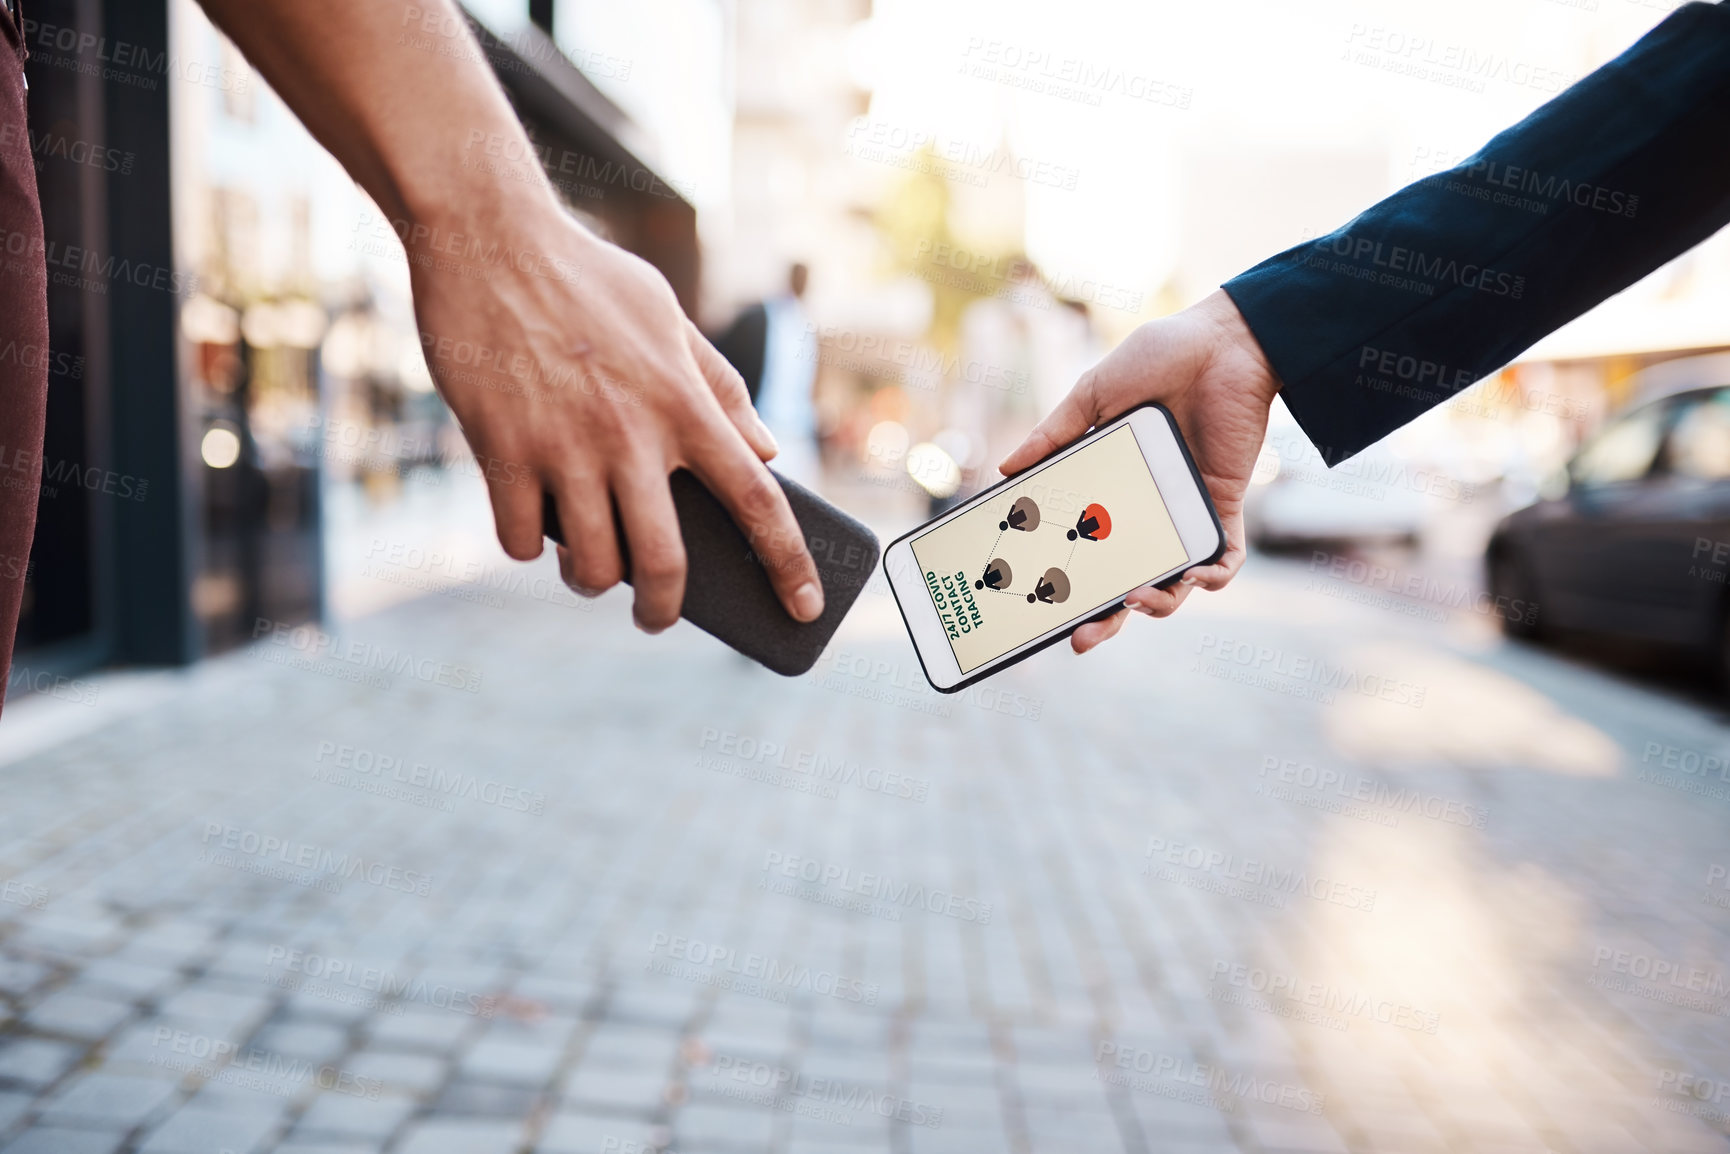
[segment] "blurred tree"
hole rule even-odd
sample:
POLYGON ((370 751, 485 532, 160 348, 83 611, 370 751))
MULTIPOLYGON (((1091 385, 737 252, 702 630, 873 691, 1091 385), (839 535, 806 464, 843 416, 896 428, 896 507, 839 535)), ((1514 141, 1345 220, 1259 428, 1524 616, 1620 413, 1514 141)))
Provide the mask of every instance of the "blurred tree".
POLYGON ((959 240, 951 216, 954 199, 949 168, 928 145, 918 155, 907 176, 893 188, 874 213, 873 222, 883 237, 893 272, 917 276, 931 288, 934 308, 927 339, 949 359, 959 352, 961 319, 968 306, 981 299, 1011 296, 1019 286, 1037 285, 1041 277, 1019 245, 969 245, 959 240))

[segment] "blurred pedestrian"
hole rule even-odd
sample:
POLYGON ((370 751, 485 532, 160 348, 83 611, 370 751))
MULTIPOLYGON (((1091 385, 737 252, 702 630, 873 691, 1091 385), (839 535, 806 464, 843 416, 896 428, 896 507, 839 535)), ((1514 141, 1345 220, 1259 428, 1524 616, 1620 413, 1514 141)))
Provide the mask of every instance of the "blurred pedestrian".
POLYGON ((818 426, 813 392, 817 366, 817 336, 803 304, 810 272, 802 262, 789 267, 785 291, 745 308, 714 344, 742 376, 758 413, 782 449, 775 462, 776 471, 809 487, 817 483, 820 473, 818 426))

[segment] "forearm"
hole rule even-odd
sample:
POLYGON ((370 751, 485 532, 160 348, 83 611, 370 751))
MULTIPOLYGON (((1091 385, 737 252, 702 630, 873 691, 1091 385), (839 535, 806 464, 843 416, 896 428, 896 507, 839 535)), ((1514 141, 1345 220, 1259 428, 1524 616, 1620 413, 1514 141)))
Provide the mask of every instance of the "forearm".
POLYGON ((500 217, 528 204, 543 209, 553 201, 528 140, 452 0, 204 0, 203 6, 313 134, 394 221, 459 225, 480 209, 500 217))
POLYGON ((1580 81, 1456 168, 1408 186, 1334 233, 1276 256, 1225 285, 1281 377, 1289 406, 1329 464, 1339 462, 1509 361, 1536 341, 1710 235, 1730 220, 1730 5, 1694 5, 1681 9, 1621 57, 1580 81))

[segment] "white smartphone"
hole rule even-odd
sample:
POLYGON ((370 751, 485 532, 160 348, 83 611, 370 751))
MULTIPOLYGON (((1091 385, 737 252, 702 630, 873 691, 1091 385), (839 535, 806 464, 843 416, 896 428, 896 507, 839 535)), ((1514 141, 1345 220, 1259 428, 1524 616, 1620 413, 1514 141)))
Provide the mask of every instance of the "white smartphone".
POLYGON ((1068 636, 1080 624, 1115 612, 1135 588, 1171 583, 1189 568, 1218 560, 1226 542, 1220 521, 1173 419, 1164 407, 1150 401, 890 543, 884 554, 883 567, 928 681, 940 692, 955 692, 1068 636))

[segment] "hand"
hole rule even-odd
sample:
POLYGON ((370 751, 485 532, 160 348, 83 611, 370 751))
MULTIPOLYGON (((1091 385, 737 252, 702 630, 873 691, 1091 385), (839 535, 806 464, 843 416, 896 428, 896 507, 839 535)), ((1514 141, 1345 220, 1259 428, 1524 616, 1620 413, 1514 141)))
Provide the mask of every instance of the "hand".
POLYGON ((540 161, 454 0, 395 2, 204 0, 205 7, 319 140, 381 208, 405 246, 426 359, 435 381, 463 428, 488 484, 500 542, 512 558, 531 559, 542 550, 542 492, 551 492, 571 548, 559 553, 566 580, 595 593, 623 579, 614 508, 630 546, 636 622, 650 632, 671 626, 682 605, 686 562, 667 479, 674 468, 688 466, 729 509, 766 565, 780 600, 797 620, 813 621, 822 611, 821 583, 783 493, 763 464, 776 447, 751 408, 743 383, 687 321, 666 281, 650 266, 586 232, 559 206, 540 161))
POLYGON ((784 494, 763 464, 777 452, 773 438, 753 410, 743 381, 682 314, 670 286, 650 265, 585 231, 537 187, 485 207, 483 220, 443 219, 411 233, 410 255, 414 295, 428 367, 469 441, 488 484, 499 540, 511 558, 529 560, 542 552, 542 490, 552 493, 569 548, 559 547, 561 574, 572 587, 594 596, 625 576, 614 520, 615 505, 629 546, 635 621, 645 631, 658 632, 678 620, 686 578, 686 559, 667 479, 674 468, 689 467, 729 510, 763 561, 784 607, 799 621, 815 620, 824 607, 821 583, 784 494))
MULTIPOLYGON (((1281 385, 1244 320, 1226 294, 1218 290, 1194 306, 1172 316, 1144 324, 1078 381, 1074 389, 999 467, 1007 475, 1024 470, 1081 435, 1145 401, 1159 401, 1171 411, 1189 447, 1226 532, 1227 549, 1217 563, 1193 568, 1171 589, 1139 588, 1125 598, 1127 606, 1157 618, 1173 613, 1193 588, 1222 589, 1241 567, 1246 556, 1242 515, 1244 494, 1263 443, 1271 402, 1281 385)), ((1105 620, 1081 625, 1071 637, 1075 653, 1083 653, 1116 634, 1127 620, 1128 607, 1105 620)))

